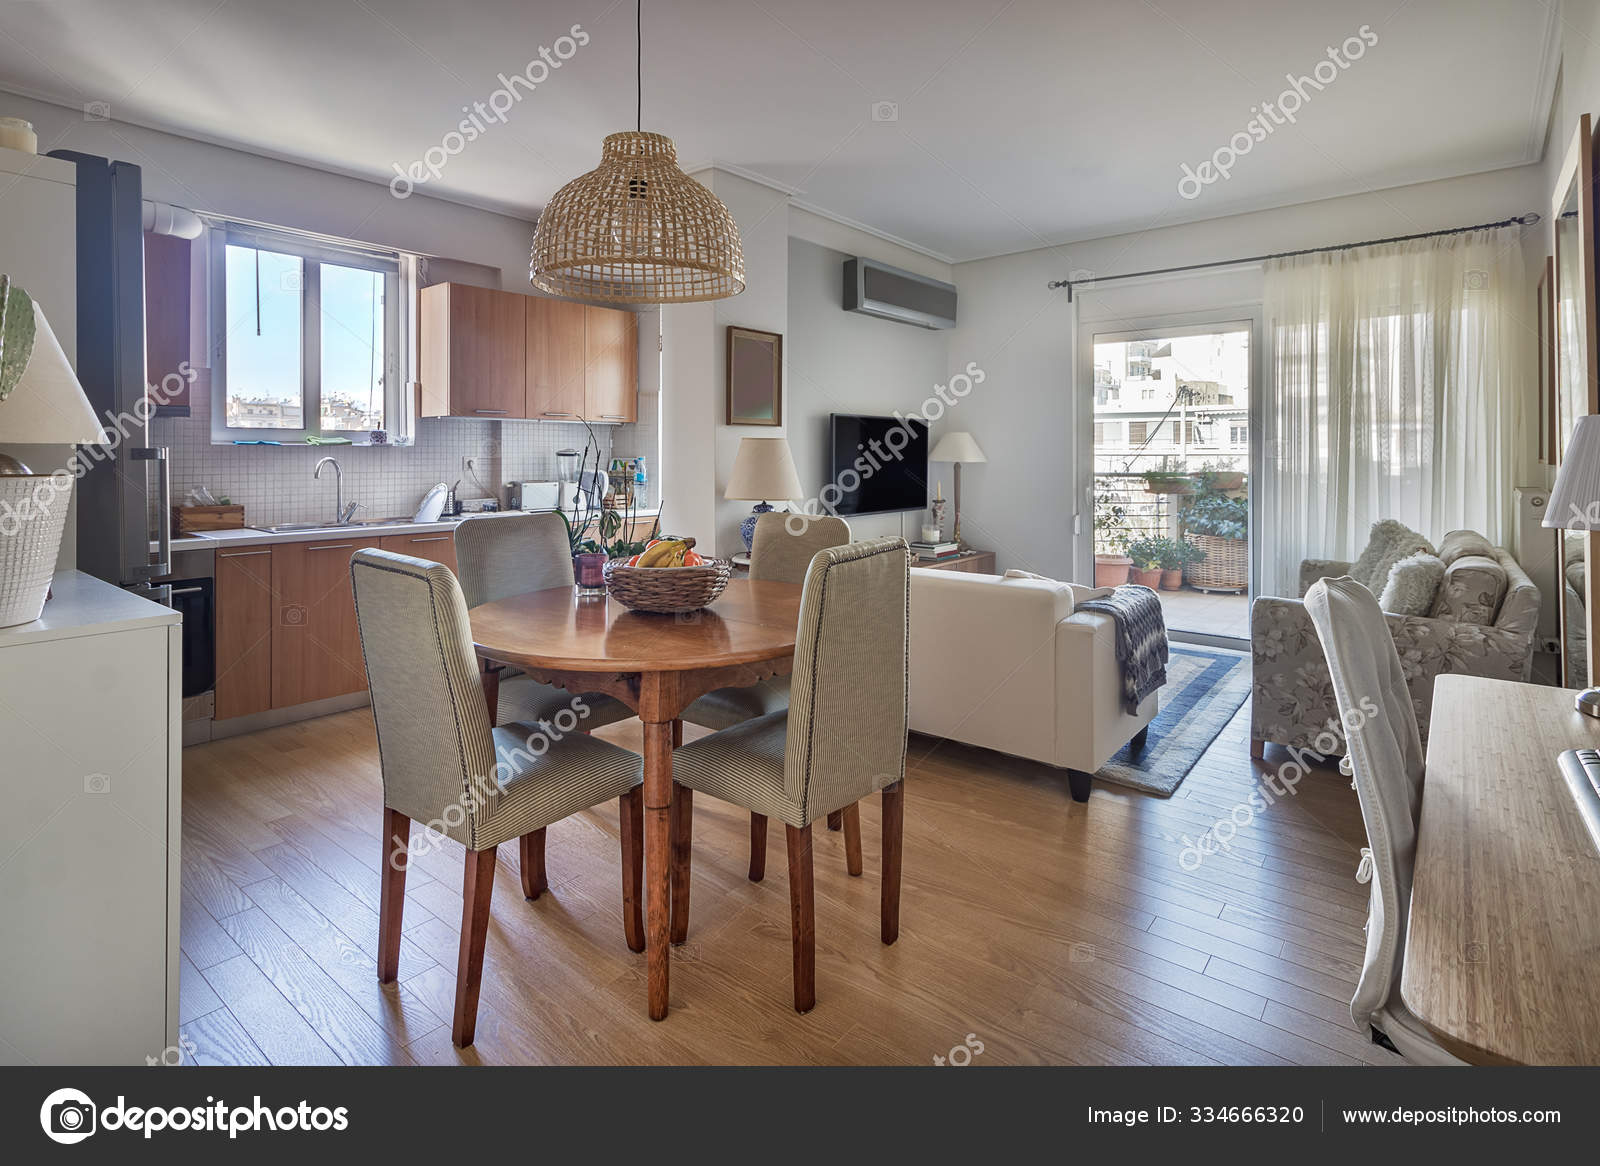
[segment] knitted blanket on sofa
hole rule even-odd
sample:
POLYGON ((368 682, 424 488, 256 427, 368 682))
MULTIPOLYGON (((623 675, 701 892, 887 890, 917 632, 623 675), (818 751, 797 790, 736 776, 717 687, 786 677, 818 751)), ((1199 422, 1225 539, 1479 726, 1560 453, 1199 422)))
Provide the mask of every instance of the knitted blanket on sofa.
POLYGON ((1135 714, 1144 699, 1167 683, 1166 665, 1169 658, 1168 643, 1161 606, 1156 593, 1148 587, 1130 584, 1117 587, 1109 595, 1080 602, 1075 610, 1101 612, 1110 616, 1114 622, 1116 656, 1121 667, 1123 701, 1129 714, 1135 714))

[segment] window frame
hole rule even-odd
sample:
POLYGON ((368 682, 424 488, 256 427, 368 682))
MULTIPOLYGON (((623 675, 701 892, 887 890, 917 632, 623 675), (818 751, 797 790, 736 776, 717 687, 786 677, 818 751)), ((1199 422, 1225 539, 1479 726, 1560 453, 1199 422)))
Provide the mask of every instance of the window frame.
POLYGON ((233 221, 218 221, 208 224, 211 361, 211 443, 232 444, 242 441, 274 441, 289 445, 307 444, 309 438, 344 438, 356 444, 368 444, 371 430, 322 429, 321 336, 321 268, 324 263, 383 274, 383 388, 385 428, 391 443, 407 443, 414 423, 404 387, 409 384, 410 313, 403 310, 414 267, 403 253, 351 244, 312 234, 233 221), (301 340, 302 428, 294 429, 229 426, 227 422, 228 321, 226 286, 227 249, 231 244, 298 257, 302 261, 301 340))

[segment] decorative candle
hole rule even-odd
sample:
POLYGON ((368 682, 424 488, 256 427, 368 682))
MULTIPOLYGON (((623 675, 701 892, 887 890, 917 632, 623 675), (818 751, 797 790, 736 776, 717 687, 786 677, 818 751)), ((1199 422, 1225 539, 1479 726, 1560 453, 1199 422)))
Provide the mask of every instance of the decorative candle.
POLYGON ((37 136, 31 123, 24 119, 9 117, 0 117, 0 146, 21 151, 30 154, 37 154, 37 136))

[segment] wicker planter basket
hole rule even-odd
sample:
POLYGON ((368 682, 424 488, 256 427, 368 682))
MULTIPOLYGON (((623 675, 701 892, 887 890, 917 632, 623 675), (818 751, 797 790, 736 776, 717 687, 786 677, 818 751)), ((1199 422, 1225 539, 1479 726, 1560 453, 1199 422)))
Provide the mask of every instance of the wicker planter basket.
POLYGON ((630 567, 622 560, 613 559, 604 566, 604 577, 608 594, 630 610, 666 614, 679 614, 701 609, 715 601, 725 589, 732 572, 732 562, 726 559, 708 558, 702 567, 630 567))
POLYGON ((1195 588, 1206 591, 1242 592, 1248 589, 1249 575, 1248 541, 1244 539, 1223 538, 1209 535, 1189 534, 1187 538, 1206 552, 1205 559, 1185 566, 1186 580, 1195 588))

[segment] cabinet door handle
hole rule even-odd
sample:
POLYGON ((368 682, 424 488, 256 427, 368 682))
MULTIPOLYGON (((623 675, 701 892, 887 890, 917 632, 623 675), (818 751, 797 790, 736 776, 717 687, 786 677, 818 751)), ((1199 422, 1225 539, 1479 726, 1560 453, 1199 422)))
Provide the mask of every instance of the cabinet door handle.
POLYGON ((509 410, 501 409, 483 409, 473 409, 473 412, 477 414, 496 415, 507 415, 509 410))
POLYGON ((438 536, 414 537, 409 540, 413 543, 418 543, 434 541, 448 541, 451 536, 447 535, 436 535, 438 536))
POLYGON ((271 554, 270 548, 268 549, 234 552, 218 552, 218 557, 224 558, 247 557, 271 554))
POLYGON ((348 549, 353 548, 354 544, 325 544, 308 546, 306 551, 321 551, 335 549, 348 549))
POLYGON ((568 418, 577 416, 575 414, 566 412, 557 412, 545 411, 542 416, 555 417, 563 417, 568 418))
POLYGON ((608 419, 625 420, 625 415, 611 414, 602 414, 602 419, 608 419))

